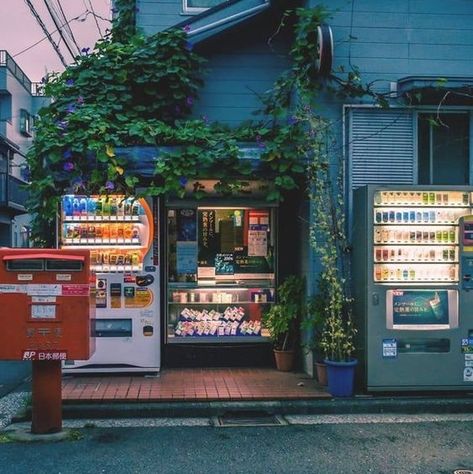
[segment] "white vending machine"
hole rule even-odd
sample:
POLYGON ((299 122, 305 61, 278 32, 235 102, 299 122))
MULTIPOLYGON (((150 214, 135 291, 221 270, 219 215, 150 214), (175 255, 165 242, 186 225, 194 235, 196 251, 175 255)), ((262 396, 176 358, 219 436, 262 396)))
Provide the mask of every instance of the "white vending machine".
POLYGON ((95 274, 96 319, 91 327, 96 338, 96 352, 88 361, 70 360, 65 362, 63 368, 65 373, 96 372, 158 372, 160 368, 160 288, 158 258, 158 211, 156 202, 119 196, 91 196, 67 195, 62 198, 59 245, 65 248, 85 248, 91 250, 91 267, 95 274))

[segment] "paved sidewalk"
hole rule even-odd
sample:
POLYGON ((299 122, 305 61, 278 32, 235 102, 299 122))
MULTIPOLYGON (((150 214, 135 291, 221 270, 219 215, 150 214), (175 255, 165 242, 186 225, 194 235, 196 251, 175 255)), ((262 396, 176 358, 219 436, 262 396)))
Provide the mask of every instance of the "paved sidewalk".
POLYGON ((156 377, 121 375, 103 375, 89 376, 77 375, 65 377, 63 381, 63 399, 66 403, 75 402, 163 402, 167 401, 194 402, 222 401, 281 400, 321 399, 330 398, 330 394, 312 378, 303 373, 281 372, 271 368, 190 368, 186 369, 165 369, 156 377))

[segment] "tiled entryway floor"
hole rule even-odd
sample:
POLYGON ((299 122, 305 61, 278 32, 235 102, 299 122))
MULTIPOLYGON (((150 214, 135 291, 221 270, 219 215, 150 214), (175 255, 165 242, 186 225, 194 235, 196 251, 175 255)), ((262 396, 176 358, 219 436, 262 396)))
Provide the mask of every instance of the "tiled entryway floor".
POLYGON ((66 376, 63 380, 63 400, 69 401, 194 401, 280 400, 330 398, 329 393, 313 379, 302 373, 282 372, 269 368, 190 368, 186 369, 164 369, 157 378, 133 375, 82 375, 66 376))

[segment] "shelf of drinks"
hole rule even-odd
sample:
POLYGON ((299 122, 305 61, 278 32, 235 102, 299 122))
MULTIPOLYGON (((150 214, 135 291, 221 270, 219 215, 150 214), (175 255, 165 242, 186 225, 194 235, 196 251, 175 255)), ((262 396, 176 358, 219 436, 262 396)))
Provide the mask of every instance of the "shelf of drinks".
POLYGON ((141 272, 143 269, 143 265, 142 264, 138 265, 91 265, 91 270, 96 273, 126 273, 141 272))
POLYGON ((429 265, 450 264, 454 265, 455 264, 459 264, 459 261, 441 260, 437 261, 423 260, 409 260, 411 261, 403 260, 397 260, 391 261, 387 260, 385 261, 374 261, 375 266, 376 265, 405 264, 409 265, 418 264, 429 265))
POLYGON ((374 242, 373 246, 398 246, 402 247, 407 246, 419 247, 438 246, 450 246, 455 247, 459 244, 455 242, 437 242, 439 243, 433 242, 374 242))
POLYGON ((468 210, 472 209, 470 205, 461 204, 457 205, 441 205, 431 204, 433 205, 427 204, 393 204, 383 203, 381 204, 373 204, 373 208, 377 209, 386 208, 395 208, 397 209, 402 208, 406 208, 410 210, 417 208, 424 209, 452 209, 459 210, 461 209, 468 210))
POLYGON ((433 280, 427 279, 403 280, 405 279, 397 280, 398 279, 376 280, 375 278, 374 283, 378 283, 401 284, 414 284, 419 283, 424 284, 428 283, 429 284, 453 284, 458 283, 458 279, 447 280, 433 280))
POLYGON ((93 248, 98 248, 124 246, 128 249, 140 249, 144 247, 139 240, 131 241, 120 240, 112 241, 102 241, 98 242, 91 239, 88 239, 84 242, 65 239, 62 243, 62 246, 66 246, 69 248, 84 248, 88 247, 93 248))
POLYGON ((407 268, 405 265, 399 266, 400 262, 389 263, 385 262, 383 264, 374 264, 374 269, 373 278, 375 282, 458 282, 458 266, 456 263, 444 264, 428 265, 422 262, 417 262, 409 263, 407 268))
POLYGON ((76 223, 80 222, 84 223, 91 222, 98 223, 102 222, 107 223, 111 221, 119 223, 120 222, 136 222, 140 223, 142 220, 142 216, 81 216, 67 216, 63 219, 63 223, 76 223))
POLYGON ((382 227, 396 227, 401 228, 412 227, 416 227, 422 229, 433 227, 442 227, 446 229, 455 229, 458 227, 458 223, 411 223, 393 222, 383 223, 385 222, 380 223, 374 222, 373 226, 377 228, 382 227))
POLYGON ((471 202, 471 196, 469 192, 455 191, 377 191, 374 195, 374 206, 417 206, 422 207, 426 206, 437 207, 468 207, 471 202))

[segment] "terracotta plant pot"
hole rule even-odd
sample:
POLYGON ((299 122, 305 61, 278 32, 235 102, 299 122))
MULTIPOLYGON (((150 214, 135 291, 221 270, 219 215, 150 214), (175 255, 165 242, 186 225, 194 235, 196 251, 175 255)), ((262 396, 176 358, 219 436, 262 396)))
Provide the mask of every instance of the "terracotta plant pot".
POLYGON ((295 350, 281 351, 273 349, 274 353, 276 364, 277 369, 281 371, 291 371, 294 365, 295 354, 295 350))
POLYGON ((327 386, 328 382, 327 375, 327 367, 325 363, 321 362, 315 362, 316 371, 317 379, 320 385, 325 386, 327 386))

